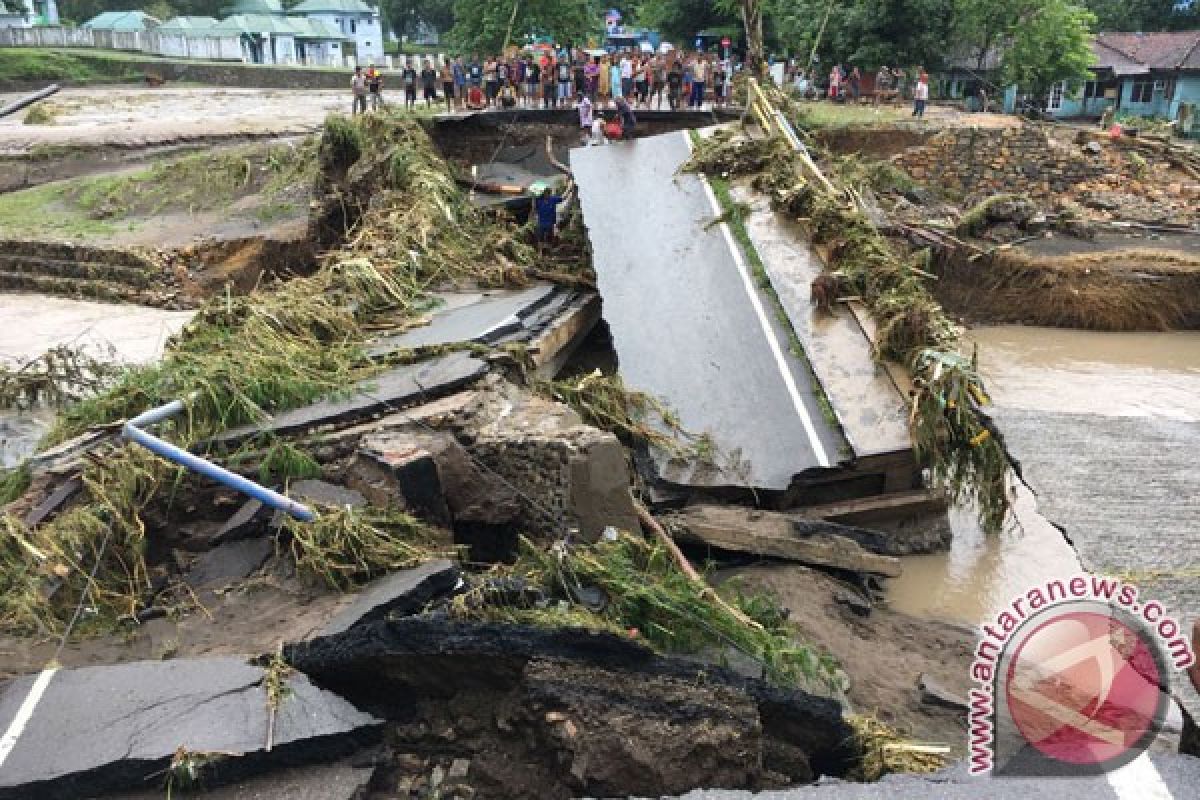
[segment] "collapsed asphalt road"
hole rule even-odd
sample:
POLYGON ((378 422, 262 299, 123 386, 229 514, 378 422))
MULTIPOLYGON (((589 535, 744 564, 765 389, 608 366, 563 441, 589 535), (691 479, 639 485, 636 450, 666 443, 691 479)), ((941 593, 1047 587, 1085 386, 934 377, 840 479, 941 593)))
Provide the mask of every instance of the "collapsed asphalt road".
POLYGON ((660 453, 657 468, 668 481, 683 484, 785 490, 799 473, 835 466, 844 440, 822 415, 814 381, 801 359, 789 351, 789 338, 754 282, 740 250, 724 224, 711 224, 722 213, 703 177, 677 172, 690 155, 689 134, 677 132, 609 145, 571 150, 571 162, 594 255, 594 268, 622 374, 628 385, 662 399, 679 417, 683 429, 712 436, 718 464, 674 463, 660 453))

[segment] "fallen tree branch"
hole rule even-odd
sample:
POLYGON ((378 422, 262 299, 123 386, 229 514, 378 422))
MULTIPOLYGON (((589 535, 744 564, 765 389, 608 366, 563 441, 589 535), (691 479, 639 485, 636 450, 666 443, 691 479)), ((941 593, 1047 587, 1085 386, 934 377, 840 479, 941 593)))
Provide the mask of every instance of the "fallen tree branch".
POLYGON ((764 630, 763 626, 723 600, 694 568, 668 533, 639 501, 634 500, 634 506, 641 524, 652 532, 677 563, 681 571, 693 582, 702 587, 701 594, 707 597, 740 622, 756 630, 764 630))

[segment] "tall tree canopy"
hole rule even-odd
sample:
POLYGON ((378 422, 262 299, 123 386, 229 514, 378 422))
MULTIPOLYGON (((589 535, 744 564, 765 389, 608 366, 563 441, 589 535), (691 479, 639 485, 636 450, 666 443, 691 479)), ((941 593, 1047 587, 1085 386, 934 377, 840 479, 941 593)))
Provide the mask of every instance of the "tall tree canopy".
POLYGON ((603 8, 599 0, 454 0, 454 22, 450 37, 463 49, 483 54, 497 52, 502 46, 512 19, 512 43, 521 43, 527 34, 552 36, 560 43, 584 44, 589 35, 598 35, 602 30, 603 8))
POLYGON ((1186 8, 1175 0, 1083 0, 1082 4, 1096 16, 1095 31, 1149 31, 1188 30, 1200 27, 1200 2, 1193 2, 1186 8))
POLYGON ((1024 92, 1036 98, 1045 98, 1053 84, 1066 80, 1069 90, 1075 90, 1090 74, 1088 68, 1094 61, 1090 46, 1091 27, 1095 22, 1095 16, 1089 11, 1064 0, 1039 0, 1037 7, 1021 18, 1004 53, 1001 70, 1005 83, 1017 85, 1024 92))
POLYGON ((418 24, 422 22, 440 32, 447 32, 455 22, 454 0, 379 0, 384 15, 387 19, 392 30, 398 35, 414 33, 418 24))

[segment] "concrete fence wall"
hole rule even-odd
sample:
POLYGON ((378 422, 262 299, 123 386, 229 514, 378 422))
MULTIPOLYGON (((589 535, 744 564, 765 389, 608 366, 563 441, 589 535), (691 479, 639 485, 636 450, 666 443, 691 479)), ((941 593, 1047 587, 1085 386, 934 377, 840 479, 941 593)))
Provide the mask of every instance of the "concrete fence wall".
POLYGON ((189 37, 179 34, 161 34, 154 32, 109 31, 55 26, 44 26, 29 28, 0 28, 0 47, 72 47, 97 48, 148 53, 164 56, 211 60, 243 61, 244 57, 239 36, 217 36, 189 37))

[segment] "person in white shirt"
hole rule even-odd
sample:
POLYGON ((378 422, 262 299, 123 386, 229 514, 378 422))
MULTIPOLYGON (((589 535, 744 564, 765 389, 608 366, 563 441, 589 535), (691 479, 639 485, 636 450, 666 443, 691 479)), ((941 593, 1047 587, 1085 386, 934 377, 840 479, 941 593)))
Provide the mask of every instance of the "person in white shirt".
POLYGON ((634 75, 633 63, 629 56, 625 54, 620 61, 620 71, 622 91, 623 96, 628 97, 632 95, 633 91, 633 73, 634 75))
POLYGON ((923 118, 929 95, 928 76, 921 68, 917 68, 919 76, 913 92, 914 106, 912 116, 919 118, 923 118))

